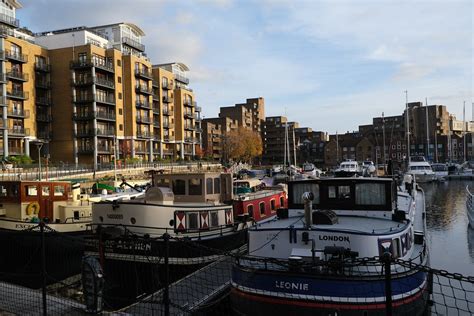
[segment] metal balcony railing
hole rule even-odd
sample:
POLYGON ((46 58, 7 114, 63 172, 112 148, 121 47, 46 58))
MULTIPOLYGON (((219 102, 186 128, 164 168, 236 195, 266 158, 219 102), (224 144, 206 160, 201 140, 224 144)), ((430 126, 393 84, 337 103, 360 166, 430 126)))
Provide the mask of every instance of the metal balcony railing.
POLYGON ((151 124, 151 119, 150 117, 138 115, 136 118, 137 123, 146 124, 151 124))
POLYGON ((35 82, 35 86, 38 88, 46 89, 50 89, 51 87, 51 82, 47 80, 36 80, 35 82))
POLYGON ((17 80, 24 81, 28 81, 28 74, 18 71, 11 71, 6 73, 7 78, 17 80))
POLYGON ((35 102, 40 105, 50 106, 52 104, 51 99, 50 97, 40 96, 38 96, 35 98, 35 102))
POLYGON ((136 92, 140 93, 147 94, 151 95, 152 93, 152 89, 150 88, 146 85, 136 85, 135 89, 136 91, 136 92))
POLYGON ((28 110, 22 110, 16 109, 14 110, 10 109, 7 111, 7 115, 10 117, 23 118, 29 118, 30 114, 30 111, 28 110))
POLYGON ((144 45, 139 42, 128 37, 122 37, 122 43, 123 43, 142 52, 146 51, 145 50, 145 45, 144 45))
POLYGON ((75 69, 78 68, 87 68, 94 67, 110 72, 114 73, 114 66, 113 62, 103 60, 93 59, 85 59, 81 60, 75 60, 70 63, 71 68, 75 69))
POLYGON ((152 79, 152 72, 148 70, 144 69, 135 69, 135 74, 138 78, 139 77, 150 80, 152 79))
POLYGON ((137 137, 144 138, 152 138, 153 136, 153 134, 149 131, 139 131, 141 130, 137 131, 137 137))
POLYGON ((29 129, 21 128, 11 128, 7 130, 9 131, 8 132, 9 136, 29 136, 29 129))
POLYGON ((163 96, 162 98, 162 102, 165 103, 172 103, 172 98, 168 96, 163 96))
POLYGON ((13 60, 20 62, 25 63, 28 61, 28 55, 23 54, 6 50, 5 53, 5 58, 13 60))
POLYGON ((2 13, 1 15, 0 13, 0 22, 7 24, 14 27, 18 28, 20 25, 19 19, 17 19, 8 15, 2 13))
POLYGON ((12 91, 7 91, 7 97, 17 99, 27 100, 29 95, 28 92, 23 91, 19 90, 10 90, 12 91))
POLYGON ((44 63, 35 63, 34 69, 36 70, 34 71, 49 72, 50 72, 50 68, 51 68, 50 64, 44 63))
POLYGON ((52 115, 43 113, 37 113, 36 116, 36 120, 40 122, 52 122, 52 115))
POLYGON ((165 81, 167 82, 162 82, 162 89, 168 90, 172 90, 174 86, 173 82, 165 81))
POLYGON ((136 103, 136 107, 140 108, 151 109, 151 105, 149 101, 145 100, 137 100, 136 103))

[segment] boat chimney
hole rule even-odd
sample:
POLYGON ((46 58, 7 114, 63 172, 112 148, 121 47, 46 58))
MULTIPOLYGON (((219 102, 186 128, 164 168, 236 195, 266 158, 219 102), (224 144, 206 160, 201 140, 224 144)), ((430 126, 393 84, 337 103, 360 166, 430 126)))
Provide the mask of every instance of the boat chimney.
POLYGON ((312 224, 312 202, 314 198, 314 194, 311 192, 307 192, 303 193, 302 198, 304 202, 304 208, 305 224, 305 228, 307 229, 311 228, 312 224))

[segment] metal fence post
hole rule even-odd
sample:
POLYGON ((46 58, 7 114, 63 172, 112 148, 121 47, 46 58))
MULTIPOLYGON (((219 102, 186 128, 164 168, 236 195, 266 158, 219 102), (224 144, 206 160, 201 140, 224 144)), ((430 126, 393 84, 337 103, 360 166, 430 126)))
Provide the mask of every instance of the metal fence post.
POLYGON ((165 256, 164 261, 165 267, 164 286, 163 299, 165 307, 165 316, 169 316, 170 314, 169 307, 170 303, 169 298, 169 243, 170 235, 166 232, 163 236, 165 244, 165 256))
POLYGON ((45 235, 44 228, 45 224, 42 220, 39 224, 40 225, 41 239, 41 257, 42 279, 42 295, 43 315, 46 316, 47 314, 47 306, 46 285, 46 264, 45 243, 45 235))
POLYGON ((386 315, 388 316, 392 316, 393 312, 392 307, 392 297, 391 276, 391 255, 389 252, 385 252, 383 256, 384 265, 385 273, 385 285, 386 307, 386 315))

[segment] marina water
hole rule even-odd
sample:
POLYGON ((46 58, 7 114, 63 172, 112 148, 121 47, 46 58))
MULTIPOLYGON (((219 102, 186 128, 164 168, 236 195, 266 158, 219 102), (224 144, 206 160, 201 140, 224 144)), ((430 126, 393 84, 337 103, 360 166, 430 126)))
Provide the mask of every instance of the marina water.
POLYGON ((468 220, 466 213, 466 185, 474 186, 474 181, 468 181, 450 180, 452 181, 427 183, 422 185, 426 194, 427 226, 430 250, 431 267, 472 276, 474 275, 474 228, 469 227, 468 220))

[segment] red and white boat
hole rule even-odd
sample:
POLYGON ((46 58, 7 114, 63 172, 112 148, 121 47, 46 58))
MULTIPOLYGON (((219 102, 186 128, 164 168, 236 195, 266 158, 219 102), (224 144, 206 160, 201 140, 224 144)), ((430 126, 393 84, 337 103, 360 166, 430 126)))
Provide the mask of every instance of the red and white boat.
POLYGON ((251 178, 249 179, 235 180, 233 184, 233 201, 234 219, 244 221, 247 219, 251 219, 256 222, 264 221, 276 216, 277 209, 287 207, 287 194, 284 185, 268 187, 258 179, 251 178))

